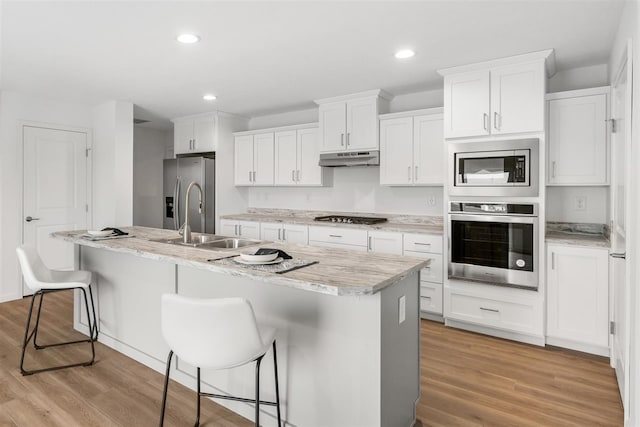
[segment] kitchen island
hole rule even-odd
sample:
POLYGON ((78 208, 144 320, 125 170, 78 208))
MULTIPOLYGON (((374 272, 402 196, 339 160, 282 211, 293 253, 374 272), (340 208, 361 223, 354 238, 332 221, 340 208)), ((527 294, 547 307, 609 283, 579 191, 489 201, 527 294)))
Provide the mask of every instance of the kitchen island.
MULTIPOLYGON (((206 298, 245 297, 251 302, 259 322, 277 328, 280 389, 284 421, 293 426, 412 426, 415 419, 415 405, 420 393, 419 339, 419 270, 429 262, 422 259, 269 242, 256 247, 268 247, 284 250, 294 258, 318 263, 282 274, 253 270, 221 258, 240 253, 242 249, 213 250, 169 244, 152 240, 178 237, 175 231, 138 227, 125 228, 134 237, 97 241, 83 239, 80 232, 58 232, 52 236, 76 244, 78 251, 78 268, 93 271, 101 342, 162 373, 168 350, 160 331, 160 295, 167 293, 206 298)), ((224 371, 202 371, 204 391, 249 397, 253 395, 254 374, 252 364, 224 371)), ((195 388, 195 368, 177 359, 171 378, 191 388, 195 388)), ((274 399, 273 365, 265 362, 261 379, 261 399, 274 399)), ((217 402, 252 420, 252 406, 243 402, 219 401, 217 402)), ((76 295, 74 322, 76 329, 88 333, 85 314, 76 295)), ((276 425, 274 407, 260 407, 264 414, 260 419, 265 426, 276 425)))

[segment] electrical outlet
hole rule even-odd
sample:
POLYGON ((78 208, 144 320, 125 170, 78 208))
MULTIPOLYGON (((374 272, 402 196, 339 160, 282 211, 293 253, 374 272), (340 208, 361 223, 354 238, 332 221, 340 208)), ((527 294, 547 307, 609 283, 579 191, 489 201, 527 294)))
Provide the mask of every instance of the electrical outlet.
POLYGON ((434 195, 430 195, 427 200, 428 207, 429 206, 435 206, 436 204, 436 197, 434 195))
POLYGON ((575 197, 574 206, 574 210, 578 211, 582 211, 586 210, 587 201, 587 197, 585 196, 577 196, 575 197))
POLYGON ((398 319, 399 324, 402 324, 406 319, 406 296, 404 295, 399 298, 398 304, 399 320, 398 319))

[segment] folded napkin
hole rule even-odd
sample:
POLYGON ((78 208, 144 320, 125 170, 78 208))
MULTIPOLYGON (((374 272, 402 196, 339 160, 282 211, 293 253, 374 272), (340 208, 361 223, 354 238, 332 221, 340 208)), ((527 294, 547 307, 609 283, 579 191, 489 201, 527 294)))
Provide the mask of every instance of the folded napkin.
POLYGON ((256 255, 267 255, 271 254, 278 253, 278 256, 275 258, 280 257, 281 257, 285 260, 292 259, 292 257, 285 252, 281 250, 268 248, 260 248, 253 254, 256 255))
POLYGON ((101 230, 102 231, 112 231, 115 236, 125 236, 129 234, 117 228, 107 227, 101 230))

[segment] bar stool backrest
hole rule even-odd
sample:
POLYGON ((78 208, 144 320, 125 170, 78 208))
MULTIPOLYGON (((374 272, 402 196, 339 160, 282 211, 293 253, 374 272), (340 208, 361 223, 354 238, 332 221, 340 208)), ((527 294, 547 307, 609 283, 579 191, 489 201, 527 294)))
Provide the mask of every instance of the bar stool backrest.
POLYGON ((162 299, 161 326, 164 337, 170 348, 181 359, 195 367, 218 369, 222 369, 245 364, 264 354, 265 348, 260 335, 253 310, 249 302, 243 298, 230 298, 210 299, 192 298, 171 294, 163 294, 162 299))
POLYGON ((54 282, 54 280, 50 270, 45 265, 34 247, 26 244, 16 248, 18 258, 26 285, 34 292, 46 287, 48 283, 54 282))

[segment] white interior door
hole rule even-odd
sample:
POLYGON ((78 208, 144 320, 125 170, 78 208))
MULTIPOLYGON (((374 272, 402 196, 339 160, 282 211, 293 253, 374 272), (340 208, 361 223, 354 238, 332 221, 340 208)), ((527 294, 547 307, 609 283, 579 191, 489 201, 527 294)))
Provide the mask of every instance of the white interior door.
POLYGON ((23 172, 24 193, 23 202, 23 243, 34 246, 47 266, 53 269, 74 269, 74 245, 50 238, 49 233, 66 230, 82 230, 87 228, 88 207, 87 202, 88 181, 87 170, 87 133, 23 126, 24 167, 23 172))
POLYGON ((615 331, 612 337, 612 364, 615 369, 623 404, 625 408, 625 413, 628 413, 629 343, 629 295, 629 276, 626 266, 625 254, 627 250, 626 223, 630 217, 628 204, 629 188, 629 161, 631 152, 630 147, 630 109, 631 101, 627 73, 626 63, 621 69, 612 91, 612 117, 615 130, 612 134, 612 174, 611 178, 612 206, 611 238, 612 244, 610 266, 611 275, 612 313, 612 320, 615 326, 615 331))

